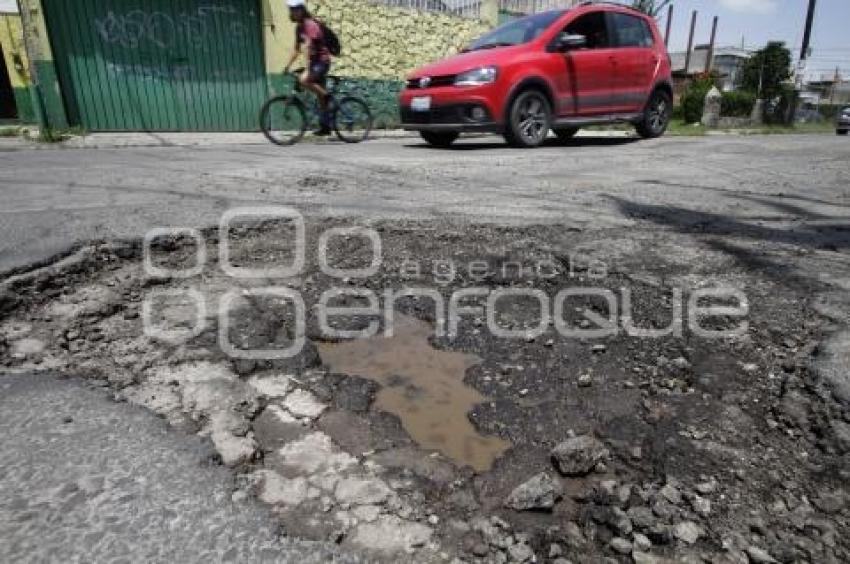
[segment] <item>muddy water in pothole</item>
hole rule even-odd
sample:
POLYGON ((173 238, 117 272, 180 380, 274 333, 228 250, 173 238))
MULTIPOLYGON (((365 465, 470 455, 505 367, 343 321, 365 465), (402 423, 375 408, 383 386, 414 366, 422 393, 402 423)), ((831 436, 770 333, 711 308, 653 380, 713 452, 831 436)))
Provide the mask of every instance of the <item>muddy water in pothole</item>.
POLYGON ((424 448, 436 450, 456 461, 480 471, 488 470, 494 462, 511 444, 501 438, 482 435, 476 431, 466 415, 476 404, 486 402, 487 398, 463 382, 466 371, 482 361, 479 357, 470 354, 438 350, 432 347, 428 340, 433 331, 430 325, 412 317, 396 314, 394 336, 387 338, 381 334, 373 338, 334 344, 318 344, 322 361, 335 372, 363 377, 379 383, 382 387, 375 400, 377 408, 397 415, 410 436, 424 448))

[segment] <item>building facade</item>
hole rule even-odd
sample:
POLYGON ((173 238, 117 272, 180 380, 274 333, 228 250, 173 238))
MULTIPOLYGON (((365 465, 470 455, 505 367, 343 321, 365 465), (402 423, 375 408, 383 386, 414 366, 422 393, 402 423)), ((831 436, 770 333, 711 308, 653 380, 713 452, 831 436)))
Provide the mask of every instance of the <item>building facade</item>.
MULTIPOLYGON (((282 70, 294 44, 294 29, 284 0, 20 0, 24 14, 16 15, 20 31, 17 39, 31 56, 36 78, 37 109, 51 128, 78 127, 90 131, 248 131, 258 129, 258 110, 269 95, 289 89, 282 70)), ((359 0, 315 0, 309 8, 340 35, 344 55, 336 60, 333 73, 346 77, 347 86, 367 97, 380 126, 397 120, 396 96, 407 70, 451 54, 494 25, 498 18, 498 0, 485 0, 474 10, 463 14, 396 7, 359 0)))
MULTIPOLYGON (((735 47, 719 47, 714 50, 710 69, 718 74, 724 91, 736 90, 739 81, 739 77, 745 63, 752 55, 751 51, 735 47)), ((685 72, 687 53, 686 51, 670 53, 674 75, 681 77, 690 77, 705 72, 710 48, 706 45, 699 45, 692 51, 687 71, 685 72)))

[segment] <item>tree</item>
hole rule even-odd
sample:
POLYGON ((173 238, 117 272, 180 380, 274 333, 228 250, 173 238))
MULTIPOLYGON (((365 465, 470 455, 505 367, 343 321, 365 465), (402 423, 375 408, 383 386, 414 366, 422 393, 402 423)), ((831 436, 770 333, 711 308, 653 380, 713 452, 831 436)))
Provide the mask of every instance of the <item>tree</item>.
POLYGON ((783 42, 769 42, 765 47, 757 51, 745 62, 740 75, 740 89, 757 94, 763 99, 773 99, 783 94, 786 89, 784 84, 791 76, 791 67, 792 59, 790 51, 783 42))
POLYGON ((657 17, 662 11, 666 7, 671 4, 672 0, 633 0, 632 7, 645 13, 653 17, 657 17))

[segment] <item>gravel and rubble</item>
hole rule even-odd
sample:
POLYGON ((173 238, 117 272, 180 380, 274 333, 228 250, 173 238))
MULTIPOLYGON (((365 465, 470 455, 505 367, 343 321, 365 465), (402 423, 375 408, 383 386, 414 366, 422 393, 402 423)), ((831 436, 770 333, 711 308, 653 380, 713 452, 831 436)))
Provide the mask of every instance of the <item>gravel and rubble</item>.
MULTIPOLYGON (((846 338, 850 300, 835 279, 850 281, 850 265, 837 264, 834 251, 734 240, 735 256, 708 234, 636 229, 586 232, 554 226, 520 228, 408 222, 373 224, 382 237, 384 263, 370 278, 335 280, 320 271, 311 250, 303 274, 281 280, 230 279, 218 266, 216 232, 205 232, 210 265, 191 279, 146 277, 138 242, 119 242, 88 247, 62 261, 0 283, 0 371, 53 370, 85 376, 113 393, 115 399, 147 407, 180 431, 210 438, 220 461, 237 475, 235 497, 255 496, 269 506, 288 535, 331 541, 380 561, 492 563, 840 562, 849 560, 850 407, 842 385, 848 374, 846 338), (167 304, 154 312, 158 323, 189 333, 198 312, 167 292, 196 290, 211 302, 228 292, 274 286, 300 290, 309 311, 331 285, 380 291, 410 285, 408 265, 413 260, 425 271, 417 282, 446 293, 474 286, 540 289, 552 297, 563 287, 600 286, 631 302, 629 322, 659 330, 676 322, 675 293, 722 284, 746 291, 748 331, 738 338, 710 339, 696 336, 683 318, 684 335, 634 339, 623 332, 599 338, 564 338, 551 329, 534 335, 538 311, 522 298, 505 298, 497 318, 501 326, 529 332, 524 339, 497 338, 477 315, 461 317, 456 337, 433 336, 429 341, 434 350, 474 355, 481 360, 467 369, 464 383, 484 399, 466 414, 476 433, 505 441, 511 446, 482 470, 414 442, 403 418, 376 408, 376 398, 386 387, 399 386, 415 402, 417 384, 400 378, 383 385, 362 375, 334 373, 323 362, 320 348, 341 341, 326 337, 309 314, 304 348, 293 359, 231 359, 220 347, 217 311, 208 310, 203 329, 187 340, 167 343, 143 332, 146 296, 159 291, 167 304), (555 264, 553 276, 516 277, 497 265, 555 264), (437 263, 451 257, 458 266, 484 260, 492 272, 479 280, 466 268, 455 268, 450 279, 437 263), (828 263, 832 279, 804 275, 828 263), (758 261, 741 261, 744 251, 762 254, 758 261), (780 275, 767 265, 786 261, 780 275)), ((229 337, 242 348, 282 348, 292 341, 292 311, 255 297, 232 314, 229 337)), ((231 233, 231 261, 244 267, 287 259, 286 226, 265 225, 231 233)), ((354 236, 337 238, 333 256, 342 269, 369 262, 370 246, 354 236)), ((605 303, 588 297, 562 314, 573 327, 594 328, 605 314, 605 303)), ((193 264, 193 243, 177 239, 155 245, 156 259, 176 269, 193 264)), ((399 298, 397 310, 425 322, 436 323, 432 300, 399 298)), ((335 220, 308 224, 308 240, 316 240, 319 230, 347 224, 335 220)), ((713 319, 716 330, 734 326, 742 320, 733 316, 713 319)), ((369 325, 365 314, 339 327, 350 330, 369 325)))

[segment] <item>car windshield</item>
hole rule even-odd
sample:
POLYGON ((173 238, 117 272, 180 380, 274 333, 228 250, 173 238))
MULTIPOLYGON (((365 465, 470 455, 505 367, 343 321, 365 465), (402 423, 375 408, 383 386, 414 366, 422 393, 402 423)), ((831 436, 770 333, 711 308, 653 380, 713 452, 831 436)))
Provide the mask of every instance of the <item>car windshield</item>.
POLYGON ((468 49, 472 51, 503 46, 511 46, 526 43, 535 39, 563 14, 564 10, 553 10, 518 19, 505 24, 479 38, 468 49))

